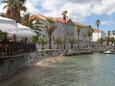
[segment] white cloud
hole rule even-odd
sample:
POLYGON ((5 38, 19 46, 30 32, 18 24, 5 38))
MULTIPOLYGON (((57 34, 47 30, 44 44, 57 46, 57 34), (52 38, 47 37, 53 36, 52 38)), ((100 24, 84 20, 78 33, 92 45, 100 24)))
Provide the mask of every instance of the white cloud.
MULTIPOLYGON (((68 16, 77 21, 78 20, 80 20, 84 18, 93 14, 100 15, 104 14, 108 15, 112 15, 110 14, 115 13, 115 0, 57 0, 59 1, 55 0, 27 0, 26 7, 27 5, 28 11, 29 11, 34 14, 35 13, 42 13, 42 14, 54 17, 58 17, 61 16, 62 11, 64 10, 68 10, 68 16), (42 10, 46 10, 43 12, 42 10), (41 9, 42 9, 41 11, 40 9, 41 9), (39 7, 40 5, 40 8, 39 7)), ((1 9, 2 7, 0 4, 0 12, 4 10, 1 9)))
POLYGON ((114 22, 112 21, 102 21, 101 24, 103 25, 110 26, 114 24, 114 22))
POLYGON ((33 14, 40 13, 40 10, 36 8, 36 4, 37 3, 33 2, 33 0, 27 0, 26 4, 25 5, 27 8, 29 13, 30 12, 33 14))

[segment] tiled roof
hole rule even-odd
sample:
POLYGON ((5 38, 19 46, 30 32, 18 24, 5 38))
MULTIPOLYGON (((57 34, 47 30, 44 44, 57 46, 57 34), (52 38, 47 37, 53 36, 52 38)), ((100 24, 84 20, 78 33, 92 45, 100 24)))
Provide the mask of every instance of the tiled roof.
MULTIPOLYGON (((38 19, 47 20, 49 17, 39 14, 37 15, 33 15, 29 18, 32 19, 38 19)), ((67 23, 71 21, 72 23, 71 19, 67 19, 66 21, 62 18, 53 18, 51 17, 54 21, 62 23, 67 23)))
POLYGON ((47 17, 43 15, 39 14, 37 15, 33 15, 29 18, 32 19, 38 19, 47 20, 48 17, 47 17))
POLYGON ((67 23, 71 21, 72 23, 71 19, 64 20, 63 18, 55 18, 55 21, 58 22, 63 23, 67 23))
POLYGON ((83 28, 85 28, 87 26, 78 22, 74 22, 74 25, 79 26, 83 28))
POLYGON ((95 33, 103 32, 101 30, 97 29, 93 29, 95 33))

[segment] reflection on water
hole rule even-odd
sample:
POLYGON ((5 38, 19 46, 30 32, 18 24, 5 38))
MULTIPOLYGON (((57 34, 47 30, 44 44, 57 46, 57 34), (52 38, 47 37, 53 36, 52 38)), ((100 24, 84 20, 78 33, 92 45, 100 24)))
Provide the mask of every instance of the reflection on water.
POLYGON ((54 63, 50 63, 50 65, 46 66, 34 66, 29 73, 26 74, 26 76, 16 81, 9 85, 12 86, 115 86, 115 55, 96 54, 91 54, 93 55, 85 55, 77 56, 65 57, 63 62, 54 63))

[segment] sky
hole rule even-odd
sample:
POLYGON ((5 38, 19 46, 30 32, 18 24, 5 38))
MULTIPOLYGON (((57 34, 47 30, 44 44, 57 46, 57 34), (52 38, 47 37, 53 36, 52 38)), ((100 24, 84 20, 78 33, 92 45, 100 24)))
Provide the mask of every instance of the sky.
MULTIPOLYGON (((97 19, 101 21, 100 29, 104 31, 113 30, 115 30, 115 0, 27 0, 26 4, 24 5, 28 8, 28 12, 32 13, 33 14, 42 14, 46 16, 53 17, 62 17, 62 15, 61 15, 64 10, 67 10, 68 12, 68 18, 71 18, 73 21, 82 23, 87 25, 91 25, 92 27, 96 27, 96 24, 95 23, 97 19)), ((5 10, 3 10, 4 4, 2 4, 2 0, 0 0, 0 12, 5 12, 5 10)))

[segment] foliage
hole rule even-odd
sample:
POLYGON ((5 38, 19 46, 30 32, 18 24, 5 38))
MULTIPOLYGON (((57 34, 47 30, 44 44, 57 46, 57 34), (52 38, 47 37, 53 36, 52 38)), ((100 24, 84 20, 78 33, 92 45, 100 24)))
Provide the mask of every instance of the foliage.
POLYGON ((32 43, 35 44, 38 42, 38 36, 33 36, 31 40, 32 43))
POLYGON ((51 45, 53 44, 51 44, 52 38, 52 34, 56 28, 56 26, 54 24, 54 20, 52 18, 48 18, 47 21, 47 26, 46 24, 45 29, 48 35, 49 41, 49 49, 51 49, 51 45))
POLYGON ((59 37, 56 38, 54 43, 57 44, 57 49, 59 49, 59 45, 63 44, 62 43, 62 39, 59 37))
POLYGON ((107 47, 110 41, 110 38, 108 37, 106 37, 105 40, 107 43, 107 47))
POLYGON ((3 41, 7 40, 7 33, 0 31, 0 40, 3 41))
POLYGON ((78 49, 79 47, 79 34, 82 27, 77 25, 78 26, 75 26, 76 31, 77 29, 78 37, 78 49))
POLYGON ((63 19, 66 20, 67 15, 68 11, 66 10, 65 9, 62 13, 63 19))
POLYGON ((96 20, 96 24, 98 28, 101 23, 100 20, 96 20))
POLYGON ((31 14, 29 13, 24 13, 21 19, 21 22, 22 24, 31 28, 34 29, 38 28, 37 23, 32 23, 37 20, 35 19, 31 19, 31 14))
POLYGON ((113 45, 115 42, 115 38, 111 37, 110 40, 110 41, 113 45))
POLYGON ((39 43, 42 47, 42 51, 44 48, 44 46, 47 42, 44 36, 40 36, 38 39, 38 45, 39 43))
POLYGON ((111 34, 111 31, 108 31, 107 33, 109 38, 111 34))
POLYGON ((102 47, 102 45, 105 40, 105 39, 101 37, 101 39, 100 37, 97 41, 101 44, 102 47))
POLYGON ((74 37, 70 37, 69 41, 71 45, 71 49, 73 49, 73 45, 77 42, 76 41, 74 37))
POLYGON ((2 2, 6 4, 4 7, 4 9, 7 8, 6 16, 15 20, 17 21, 15 22, 20 22, 21 16, 21 11, 25 11, 24 12, 27 10, 25 6, 24 5, 26 1, 27 0, 5 0, 2 2))
POLYGON ((90 37, 89 38, 89 46, 90 44, 90 40, 92 39, 90 39, 92 35, 93 31, 92 27, 90 25, 86 27, 86 32, 85 30, 86 34, 85 32, 86 36, 90 37))

